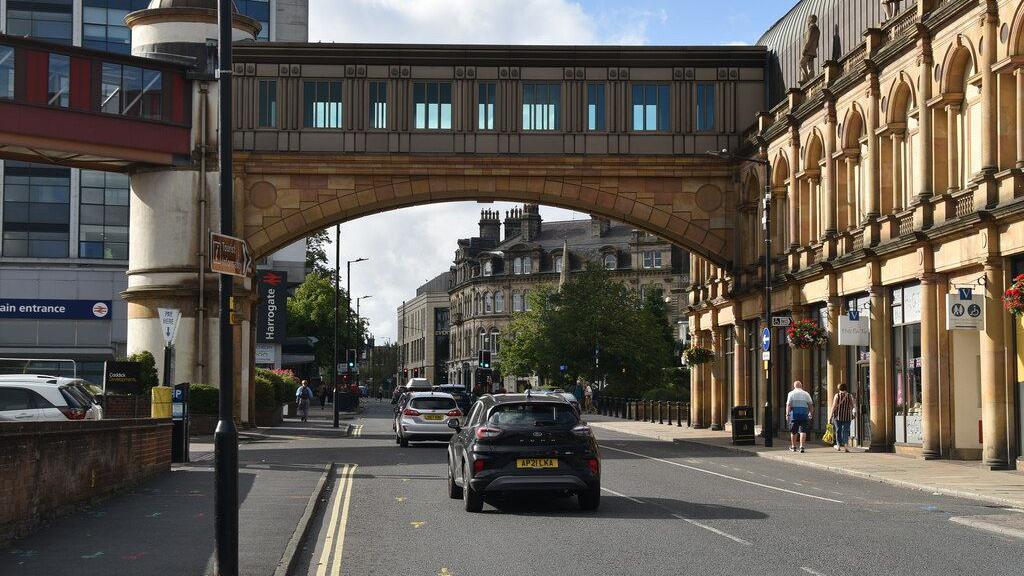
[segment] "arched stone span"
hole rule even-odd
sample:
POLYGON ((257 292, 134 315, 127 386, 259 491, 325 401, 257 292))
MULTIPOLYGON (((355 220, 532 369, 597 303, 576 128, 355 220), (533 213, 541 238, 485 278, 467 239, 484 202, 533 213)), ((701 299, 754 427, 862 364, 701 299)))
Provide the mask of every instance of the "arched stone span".
POLYGON ((329 155, 236 153, 236 192, 244 236, 258 259, 325 226, 407 206, 463 200, 531 202, 571 209, 614 219, 648 231, 727 269, 732 264, 737 243, 735 224, 736 201, 731 192, 732 170, 727 162, 712 158, 686 157, 636 158, 529 157, 525 158, 485 157, 329 155))

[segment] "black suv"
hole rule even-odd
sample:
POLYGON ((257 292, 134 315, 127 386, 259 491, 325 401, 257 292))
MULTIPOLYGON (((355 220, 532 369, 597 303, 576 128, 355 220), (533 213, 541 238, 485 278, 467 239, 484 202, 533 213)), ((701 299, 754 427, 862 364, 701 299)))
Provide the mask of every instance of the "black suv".
POLYGON ((474 405, 462 428, 454 420, 448 423, 456 432, 448 446, 448 495, 454 499, 463 498, 466 511, 477 512, 482 510, 483 496, 525 491, 546 491, 575 493, 582 510, 595 510, 600 504, 600 463, 597 443, 589 427, 580 422, 576 410, 560 396, 519 394, 484 395, 474 405))

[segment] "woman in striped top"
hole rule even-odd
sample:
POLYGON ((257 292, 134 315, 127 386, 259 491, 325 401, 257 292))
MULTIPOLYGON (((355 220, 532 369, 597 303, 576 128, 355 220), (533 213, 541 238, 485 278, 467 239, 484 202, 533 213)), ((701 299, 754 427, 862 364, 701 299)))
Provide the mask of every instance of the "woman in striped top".
POLYGON ((853 418, 855 409, 855 403, 854 398, 847 390, 847 385, 843 383, 838 386, 839 390, 833 399, 830 420, 834 421, 836 429, 835 436, 835 444, 834 449, 837 451, 849 452, 847 445, 849 440, 851 422, 853 418))

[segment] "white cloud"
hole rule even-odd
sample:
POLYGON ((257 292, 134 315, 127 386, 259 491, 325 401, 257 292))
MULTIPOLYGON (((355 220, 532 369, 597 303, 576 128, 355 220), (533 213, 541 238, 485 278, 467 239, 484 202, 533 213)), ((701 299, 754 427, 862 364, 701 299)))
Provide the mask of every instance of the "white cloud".
POLYGON ((316 42, 450 43, 508 44, 593 44, 599 42, 594 20, 579 3, 563 0, 315 0, 310 5, 310 40, 316 42))

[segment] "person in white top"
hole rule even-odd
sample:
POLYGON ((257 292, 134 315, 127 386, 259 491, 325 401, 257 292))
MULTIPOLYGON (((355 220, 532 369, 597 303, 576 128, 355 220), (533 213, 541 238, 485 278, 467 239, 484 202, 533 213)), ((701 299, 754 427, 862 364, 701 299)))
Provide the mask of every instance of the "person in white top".
POLYGON ((804 445, 812 416, 814 402, 810 394, 803 390, 801 381, 794 381, 793 390, 788 394, 786 404, 786 415, 790 422, 791 440, 791 451, 797 452, 796 442, 799 436, 799 452, 805 452, 804 445))

